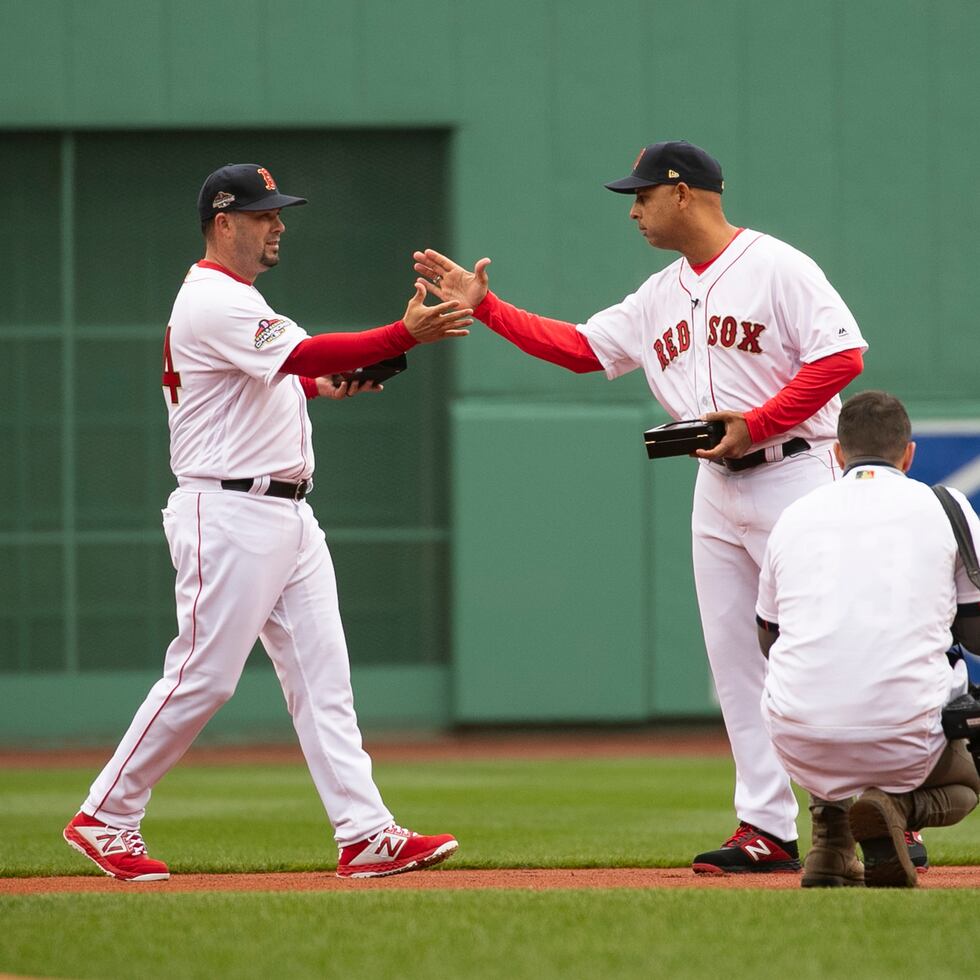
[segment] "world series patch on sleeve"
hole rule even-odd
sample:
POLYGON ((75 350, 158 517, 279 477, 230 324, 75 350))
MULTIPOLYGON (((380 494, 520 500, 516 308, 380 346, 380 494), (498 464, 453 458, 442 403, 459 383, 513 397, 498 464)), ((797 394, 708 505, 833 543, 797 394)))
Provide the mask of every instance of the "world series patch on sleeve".
POLYGON ((717 445, 725 434, 725 423, 718 421, 706 422, 698 419, 676 421, 652 428, 644 432, 644 439, 649 459, 688 455, 699 449, 710 449, 717 445))

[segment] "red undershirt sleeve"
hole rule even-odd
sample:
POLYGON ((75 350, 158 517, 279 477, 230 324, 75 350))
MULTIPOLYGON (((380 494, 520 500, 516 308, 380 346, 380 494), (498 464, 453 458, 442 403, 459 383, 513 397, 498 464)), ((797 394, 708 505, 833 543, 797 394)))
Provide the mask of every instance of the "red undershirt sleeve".
POLYGON ((308 400, 318 397, 318 391, 316 381, 314 378, 304 377, 299 377, 299 381, 308 400))
POLYGON ((284 373, 292 374, 311 379, 329 374, 353 370, 406 352, 418 344, 401 320, 388 325, 359 332, 342 333, 323 333, 303 339, 291 352, 279 370, 284 373))
POLYGON ((761 442, 788 430, 809 418, 863 371, 863 358, 860 349, 848 349, 803 365, 794 378, 772 398, 763 405, 745 413, 745 420, 753 443, 761 442))
POLYGON ((474 317, 526 353, 578 373, 604 370, 602 365, 586 339, 573 324, 536 315, 520 309, 502 301, 490 291, 474 310, 474 317))

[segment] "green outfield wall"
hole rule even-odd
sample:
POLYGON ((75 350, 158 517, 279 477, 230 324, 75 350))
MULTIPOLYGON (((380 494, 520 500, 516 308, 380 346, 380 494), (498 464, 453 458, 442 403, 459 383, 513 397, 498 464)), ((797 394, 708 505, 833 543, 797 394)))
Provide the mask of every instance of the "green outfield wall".
MULTIPOLYGON (((5 7, 0 35, 0 171, 3 175, 0 453, 6 482, 0 532, 0 742, 113 740, 154 677, 174 628, 172 575, 158 519, 171 487, 159 345, 182 273, 201 253, 193 203, 203 175, 230 160, 258 160, 311 205, 288 215, 282 265, 259 283, 271 304, 312 330, 363 328, 399 318, 411 289, 410 251, 429 244, 468 263, 490 255, 492 288, 515 304, 577 322, 619 299, 674 256, 650 250, 628 221, 629 200, 603 191, 602 182, 625 174, 644 143, 682 137, 705 146, 724 163, 729 219, 779 236, 816 258, 852 308, 871 346, 857 389, 885 386, 904 399, 918 420, 980 418, 974 318, 980 305, 972 225, 980 207, 975 53, 980 39, 980 6, 972 0, 830 0, 817 4, 771 0, 482 1, 267 0, 43 0, 5 7)), ((665 418, 636 374, 613 383, 535 362, 478 325, 470 338, 412 352, 409 371, 381 396, 313 406, 318 467, 314 504, 336 559, 361 719, 367 729, 514 723, 630 723, 716 715, 692 591, 689 521, 693 463, 645 460, 641 431, 665 418)), ((271 672, 257 649, 236 697, 205 736, 224 739, 288 736, 289 724, 271 672)))

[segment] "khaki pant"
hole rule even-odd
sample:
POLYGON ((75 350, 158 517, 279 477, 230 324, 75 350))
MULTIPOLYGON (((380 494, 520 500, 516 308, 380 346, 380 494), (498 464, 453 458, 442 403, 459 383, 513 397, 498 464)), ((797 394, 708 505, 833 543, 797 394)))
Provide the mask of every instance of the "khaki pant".
POLYGON ((924 827, 949 826, 959 822, 977 806, 980 789, 980 775, 973 757, 967 748, 965 740, 957 740, 949 743, 927 778, 918 788, 910 792, 893 795, 896 801, 906 814, 908 829, 919 830, 924 827))

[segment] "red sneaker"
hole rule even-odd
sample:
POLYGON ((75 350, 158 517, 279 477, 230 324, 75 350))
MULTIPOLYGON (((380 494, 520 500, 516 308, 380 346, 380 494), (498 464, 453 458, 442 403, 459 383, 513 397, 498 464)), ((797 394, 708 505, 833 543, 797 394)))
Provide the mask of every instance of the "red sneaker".
POLYGON ((148 858, 146 847, 139 831, 114 828, 79 811, 64 829, 63 836, 67 843, 94 862, 105 874, 125 881, 148 881, 167 880, 170 876, 166 863, 148 858))
POLYGON ((341 848, 336 875, 340 878, 362 878, 388 876, 432 866, 449 858, 458 849, 458 842, 450 835, 423 836, 393 824, 369 839, 341 848))

